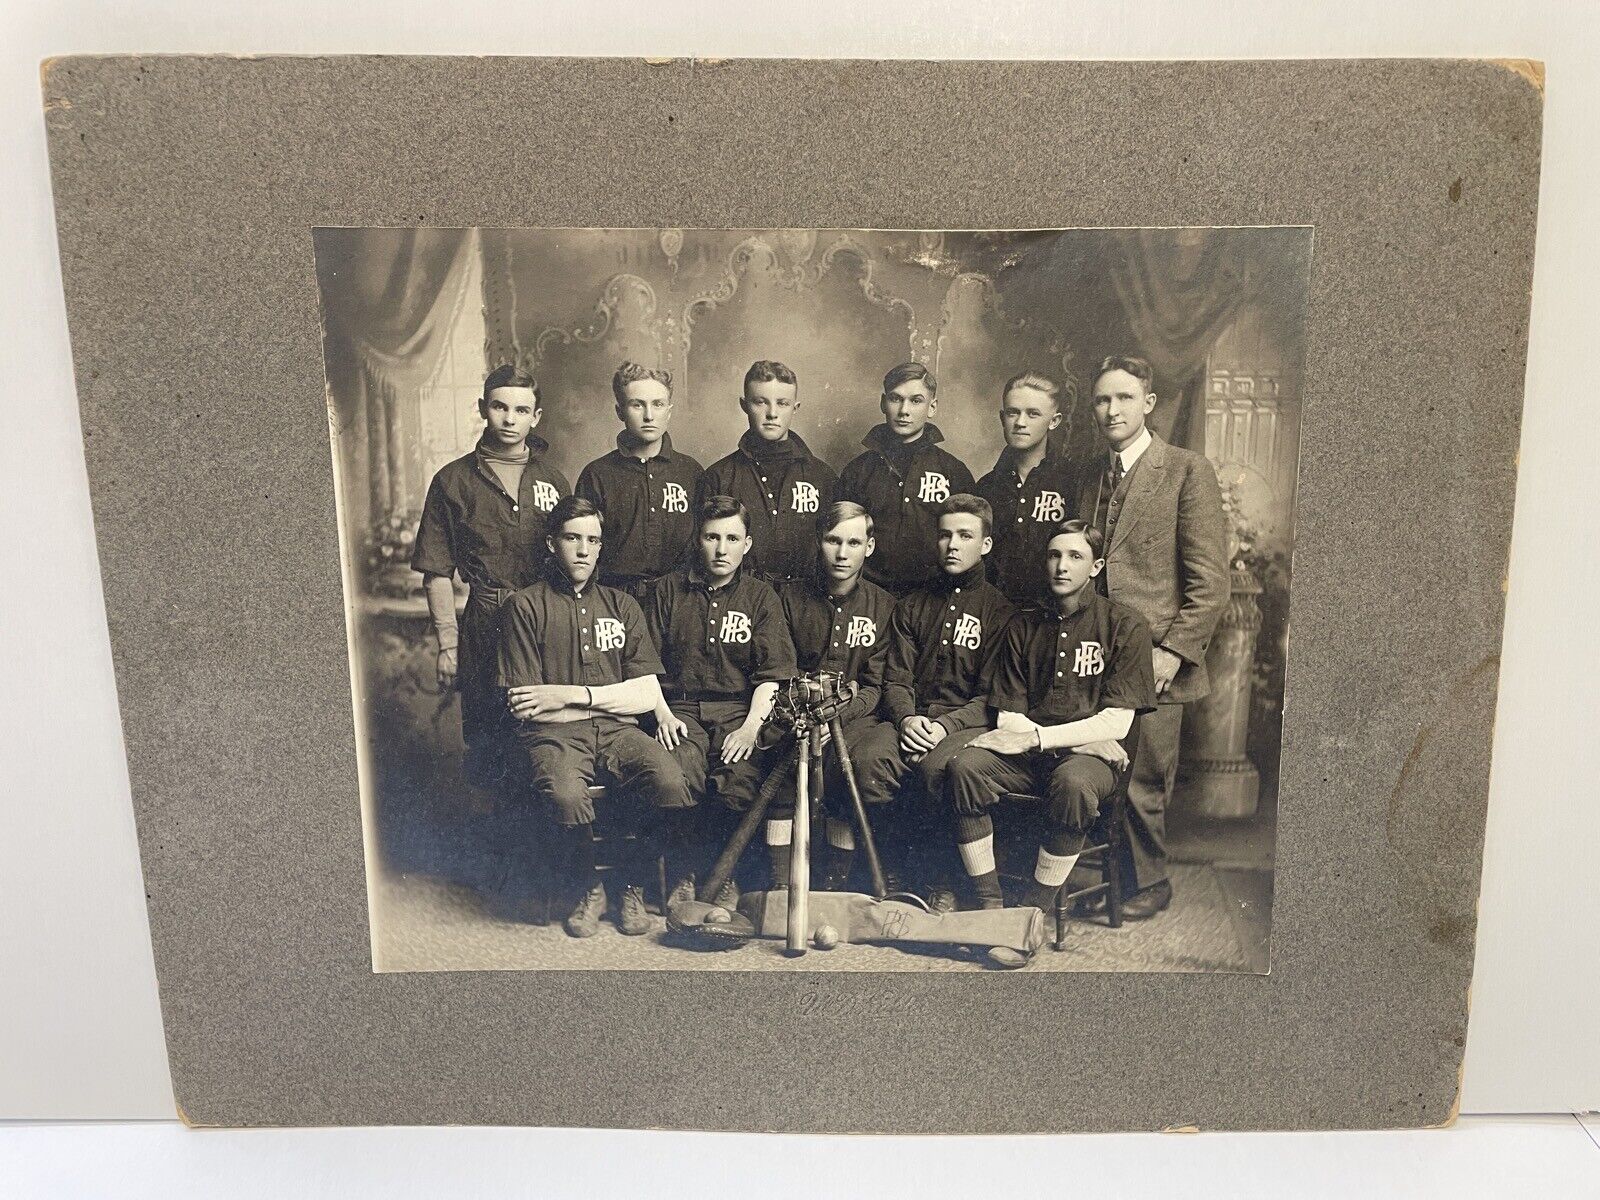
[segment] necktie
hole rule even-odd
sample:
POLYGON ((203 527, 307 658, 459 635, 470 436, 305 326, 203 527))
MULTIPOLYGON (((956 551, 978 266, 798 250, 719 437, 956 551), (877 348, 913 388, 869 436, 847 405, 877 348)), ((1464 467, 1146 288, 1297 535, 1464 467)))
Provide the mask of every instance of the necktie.
POLYGON ((1119 453, 1114 453, 1111 457, 1111 463, 1108 473, 1108 484, 1112 494, 1116 491, 1124 477, 1123 463, 1119 453))

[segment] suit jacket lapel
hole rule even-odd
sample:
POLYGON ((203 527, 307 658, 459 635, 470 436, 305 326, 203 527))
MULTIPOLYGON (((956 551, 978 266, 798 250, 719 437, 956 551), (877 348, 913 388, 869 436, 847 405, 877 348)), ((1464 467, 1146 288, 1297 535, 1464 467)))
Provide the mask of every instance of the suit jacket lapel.
POLYGON ((1150 509, 1149 501, 1158 489, 1166 458, 1166 444, 1152 432, 1152 442, 1135 465, 1126 482, 1121 514, 1117 522, 1107 553, 1122 543, 1131 529, 1150 509))

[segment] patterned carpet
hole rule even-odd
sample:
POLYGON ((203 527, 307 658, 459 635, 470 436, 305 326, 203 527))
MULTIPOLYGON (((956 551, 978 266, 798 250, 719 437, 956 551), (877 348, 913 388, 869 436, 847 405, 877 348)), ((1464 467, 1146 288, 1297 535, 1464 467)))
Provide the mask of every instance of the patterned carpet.
MULTIPOLYGON (((569 938, 560 927, 512 923, 486 913, 472 891, 425 875, 398 875, 383 885, 375 897, 375 966, 382 971, 511 970, 545 969, 584 970, 971 971, 989 969, 959 952, 907 951, 891 946, 844 946, 794 959, 784 956, 782 942, 757 940, 735 950, 699 951, 663 942, 663 918, 655 917, 656 930, 640 937, 624 937, 606 920, 595 938, 569 938)), ((1172 908, 1150 920, 1110 929, 1102 922, 1072 921, 1065 949, 1043 949, 1027 969, 1036 971, 1265 972, 1267 964, 1271 879, 1269 872, 1179 863, 1171 867, 1175 896, 1172 908)))

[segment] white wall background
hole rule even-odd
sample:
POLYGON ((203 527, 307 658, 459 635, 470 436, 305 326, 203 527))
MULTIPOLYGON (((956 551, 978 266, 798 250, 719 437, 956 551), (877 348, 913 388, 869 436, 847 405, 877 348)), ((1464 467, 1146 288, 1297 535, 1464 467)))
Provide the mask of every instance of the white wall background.
POLYGON ((37 71, 47 54, 161 52, 618 54, 700 56, 1235 58, 1329 56, 1507 56, 1545 59, 1548 68, 1544 181, 1529 376, 1464 1110, 1555 1111, 1600 1107, 1600 1046, 1592 997, 1600 988, 1600 898, 1593 847, 1600 845, 1599 752, 1591 679, 1597 674, 1594 462, 1600 413, 1581 376, 1563 370, 1563 348, 1591 350, 1600 321, 1600 229, 1589 210, 1600 186, 1600 72, 1595 23, 1586 4, 1364 0, 1298 6, 1259 0, 1153 3, 895 0, 867 8, 851 0, 814 0, 803 5, 583 0, 497 5, 406 0, 230 6, 191 0, 142 5, 111 0, 0 1, 0 257, 0 346, 7 392, 0 404, 0 560, 14 568, 0 607, 0 1118, 159 1118, 172 1116, 59 285, 37 71))

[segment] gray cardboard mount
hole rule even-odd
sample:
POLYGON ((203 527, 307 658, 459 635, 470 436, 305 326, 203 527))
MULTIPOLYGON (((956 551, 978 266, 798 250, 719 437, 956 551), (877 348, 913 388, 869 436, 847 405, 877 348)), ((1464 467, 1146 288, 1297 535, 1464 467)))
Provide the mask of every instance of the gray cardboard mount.
POLYGON ((43 81, 66 293, 110 626, 172 1071, 182 1112, 194 1124, 470 1123, 901 1132, 1418 1126, 1452 1116, 1464 1043, 1523 378, 1538 181, 1542 77, 1536 64, 1505 62, 976 63, 386 58, 84 58, 48 62, 43 81), (375 974, 371 972, 354 734, 311 228, 408 225, 962 228, 1285 224, 1314 226, 1271 975, 590 973, 375 974))

